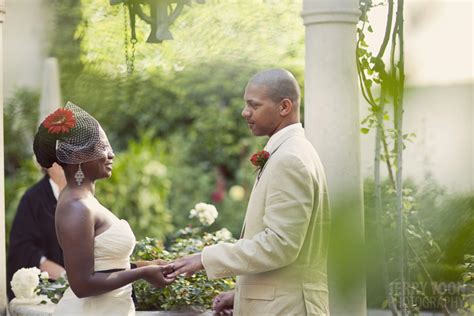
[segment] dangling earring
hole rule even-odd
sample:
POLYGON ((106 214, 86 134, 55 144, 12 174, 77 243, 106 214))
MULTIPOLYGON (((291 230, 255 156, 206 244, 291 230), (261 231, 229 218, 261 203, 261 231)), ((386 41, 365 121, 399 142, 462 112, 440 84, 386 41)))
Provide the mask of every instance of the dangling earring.
POLYGON ((80 163, 77 171, 74 176, 76 181, 76 182, 78 186, 81 186, 85 176, 81 168, 81 164, 80 163))

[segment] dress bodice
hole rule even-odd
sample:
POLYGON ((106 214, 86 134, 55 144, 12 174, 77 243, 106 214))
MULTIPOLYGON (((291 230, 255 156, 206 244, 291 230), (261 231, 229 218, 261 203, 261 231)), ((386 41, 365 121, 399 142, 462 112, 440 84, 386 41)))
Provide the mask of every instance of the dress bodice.
POLYGON ((105 231, 94 238, 94 271, 100 271, 114 269, 130 269, 130 256, 133 251, 135 244, 135 237, 127 221, 123 220, 117 220, 105 231))
MULTIPOLYGON (((95 316, 99 315, 104 316, 135 316, 135 308, 131 297, 132 291, 132 285, 128 284, 124 286, 100 295, 82 298, 78 298, 69 286, 65 292, 54 312, 54 316, 95 316)), ((116 220, 108 229, 94 238, 94 270, 99 271, 121 269, 130 269, 130 257, 135 245, 135 237, 127 221, 123 220, 116 220)))

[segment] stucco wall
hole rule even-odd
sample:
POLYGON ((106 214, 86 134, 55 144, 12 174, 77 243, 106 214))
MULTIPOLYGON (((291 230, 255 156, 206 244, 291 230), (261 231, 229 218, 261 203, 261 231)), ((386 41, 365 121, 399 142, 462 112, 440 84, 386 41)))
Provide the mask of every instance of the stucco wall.
MULTIPOLYGON (((406 92, 405 99, 404 132, 417 133, 413 143, 407 143, 407 147, 404 153, 404 171, 405 177, 410 177, 419 182, 430 176, 451 192, 463 192, 474 191, 474 104, 473 99, 474 83, 445 86, 427 86, 409 87, 406 92)), ((362 137, 362 170, 365 177, 373 177, 374 141, 374 133, 372 132, 362 137)), ((367 104, 361 99, 361 119, 367 115, 367 104)))

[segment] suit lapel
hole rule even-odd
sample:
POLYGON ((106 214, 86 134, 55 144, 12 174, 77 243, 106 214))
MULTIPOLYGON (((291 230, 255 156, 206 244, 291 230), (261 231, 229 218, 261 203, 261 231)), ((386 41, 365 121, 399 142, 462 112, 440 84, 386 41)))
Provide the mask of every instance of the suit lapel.
MULTIPOLYGON (((301 129, 295 129, 290 131, 278 139, 267 151, 271 152, 270 153, 270 157, 265 164, 262 169, 258 174, 254 183, 250 198, 251 199, 253 194, 264 171, 269 162, 272 158, 272 157, 283 144, 288 140, 293 137, 299 136, 303 136, 304 138, 304 131, 301 127, 301 129)), ((243 238, 245 231, 248 213, 249 213, 249 209, 247 208, 246 216, 245 217, 240 236, 240 239, 243 238)))

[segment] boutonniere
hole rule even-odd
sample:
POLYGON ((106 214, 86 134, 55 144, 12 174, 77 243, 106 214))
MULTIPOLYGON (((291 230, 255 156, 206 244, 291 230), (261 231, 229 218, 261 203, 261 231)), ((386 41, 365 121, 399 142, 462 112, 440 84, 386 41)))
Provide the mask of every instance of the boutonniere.
POLYGON ((252 155, 250 159, 251 163, 256 167, 257 167, 257 171, 260 173, 268 160, 270 156, 270 153, 264 150, 262 150, 252 155))

